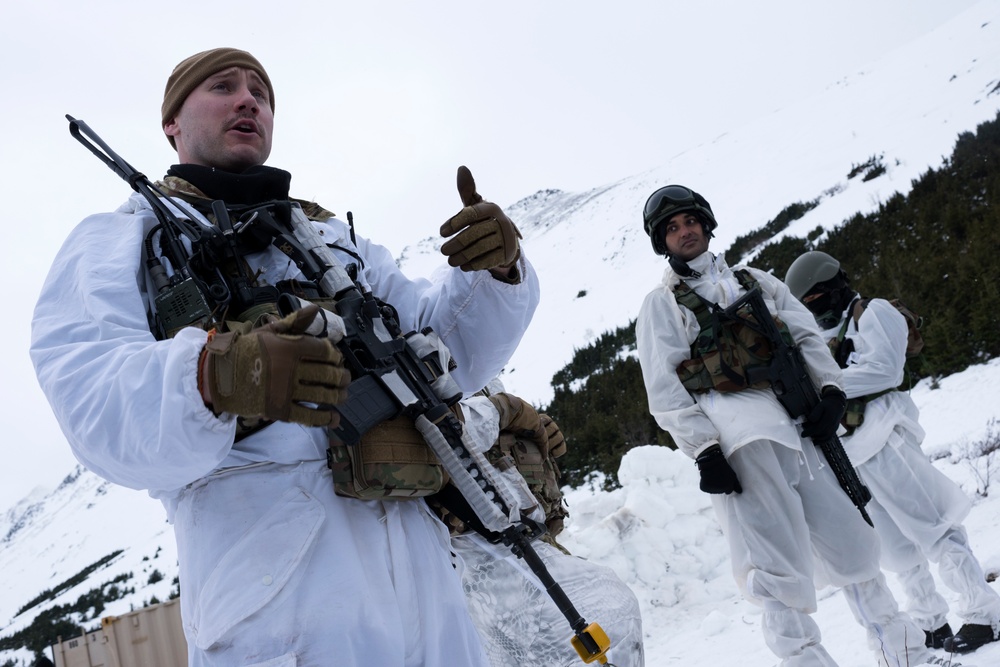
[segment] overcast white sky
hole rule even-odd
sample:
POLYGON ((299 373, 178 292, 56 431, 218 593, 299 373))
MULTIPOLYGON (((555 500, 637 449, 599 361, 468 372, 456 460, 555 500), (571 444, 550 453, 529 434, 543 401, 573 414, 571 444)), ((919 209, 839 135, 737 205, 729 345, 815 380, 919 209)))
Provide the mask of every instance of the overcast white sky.
MULTIPOLYGON (((484 196, 505 206, 540 189, 588 190, 666 163, 670 157, 795 100, 810 96, 977 3, 972 0, 845 0, 821 3, 797 0, 680 2, 671 0, 614 3, 585 0, 486 2, 337 2, 147 3, 106 0, 78 3, 39 0, 8 6, 0 30, 2 155, 0 177, 7 220, 0 272, 13 318, 0 335, 0 348, 7 351, 0 397, 4 461, 0 468, 0 512, 38 485, 51 486, 69 471, 73 461, 35 380, 27 355, 31 309, 55 252, 81 217, 117 207, 129 194, 128 186, 69 137, 64 113, 84 120, 132 165, 155 180, 176 158, 158 127, 164 82, 175 64, 195 51, 229 45, 251 51, 261 60, 275 85, 276 125, 271 164, 291 171, 294 196, 316 200, 340 214, 352 209, 359 232, 399 252, 406 244, 432 234, 460 205, 453 183, 458 164, 470 166, 484 196)), ((746 174, 766 188, 767 174, 746 174)))

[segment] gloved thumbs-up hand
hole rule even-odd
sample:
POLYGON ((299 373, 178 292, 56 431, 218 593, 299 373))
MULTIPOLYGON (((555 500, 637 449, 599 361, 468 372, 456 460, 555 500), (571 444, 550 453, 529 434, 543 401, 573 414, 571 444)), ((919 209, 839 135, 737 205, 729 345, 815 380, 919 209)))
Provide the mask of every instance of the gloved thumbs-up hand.
POLYGON ((503 270, 513 268, 520 255, 519 240, 522 235, 498 205, 485 201, 477 191, 473 176, 467 167, 459 166, 457 174, 457 186, 464 208, 442 225, 440 232, 444 238, 452 237, 442 245, 441 251, 448 259, 449 265, 467 271, 488 269, 503 270))

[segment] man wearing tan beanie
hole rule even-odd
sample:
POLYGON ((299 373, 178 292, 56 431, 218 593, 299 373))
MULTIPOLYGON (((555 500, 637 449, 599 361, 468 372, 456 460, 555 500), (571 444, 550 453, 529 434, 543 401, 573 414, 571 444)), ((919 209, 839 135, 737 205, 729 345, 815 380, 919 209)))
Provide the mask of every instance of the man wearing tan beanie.
POLYGON ((239 173, 249 167, 264 164, 270 153, 274 110, 274 91, 267 73, 257 59, 247 52, 230 48, 221 48, 199 53, 184 60, 176 67, 167 81, 161 111, 162 124, 168 139, 177 151, 180 163, 215 167, 239 173))
MULTIPOLYGON (((137 193, 114 212, 90 216, 76 227, 56 258, 34 311, 31 354, 39 381, 78 460, 113 483, 147 491, 163 503, 177 539, 181 605, 191 667, 379 666, 482 667, 488 665, 451 558, 448 532, 423 499, 440 491, 446 477, 407 416, 368 426, 356 441, 346 438, 344 425, 354 418, 344 403, 372 400, 355 382, 369 377, 333 326, 344 290, 333 293, 325 279, 333 267, 396 319, 376 321, 394 336, 430 328, 443 341, 437 355, 458 365, 449 373, 459 393, 473 394, 499 373, 511 357, 539 301, 538 279, 519 242, 520 234, 498 205, 483 200, 468 169, 459 168, 458 186, 463 208, 440 226, 448 265, 431 280, 404 276, 389 251, 362 236, 321 206, 289 197, 290 173, 264 164, 270 154, 275 96, 269 75, 254 56, 234 48, 206 50, 180 62, 168 79, 161 108, 162 128, 179 159, 156 185, 177 215, 172 221, 155 209, 156 196, 137 193), (313 304, 289 312, 278 304, 312 302, 326 309, 317 335, 320 310, 313 304), (372 452, 393 452, 389 460, 371 460, 372 452)), ((475 420, 489 417, 466 414, 466 426, 475 434, 475 420)))

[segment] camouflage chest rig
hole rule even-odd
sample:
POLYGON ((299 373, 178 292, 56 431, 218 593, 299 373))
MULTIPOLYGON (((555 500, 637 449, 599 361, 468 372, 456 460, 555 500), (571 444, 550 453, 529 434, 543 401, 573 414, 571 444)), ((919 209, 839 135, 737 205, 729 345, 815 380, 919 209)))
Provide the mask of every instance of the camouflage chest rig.
MULTIPOLYGON (((225 315, 223 329, 229 331, 249 331, 279 317, 278 300, 283 295, 289 295, 331 311, 335 310, 336 300, 324 294, 317 284, 304 280, 282 280, 273 285, 265 283, 244 260, 243 255, 265 249, 272 244, 273 238, 268 231, 271 226, 285 224, 282 219, 292 214, 291 207, 296 204, 308 219, 323 222, 335 215, 317 204, 298 200, 271 202, 257 206, 227 207, 226 211, 214 210, 213 203, 200 190, 181 178, 169 176, 158 184, 164 191, 188 203, 218 227, 220 216, 229 216, 240 222, 249 221, 240 237, 243 252, 202 261, 201 272, 212 289, 229 291, 234 297, 225 315)), ((357 444, 346 446, 330 430, 327 463, 332 472, 334 490, 338 495, 361 499, 392 498, 405 499, 431 495, 441 490, 447 480, 443 467, 409 418, 402 416, 382 422, 365 433, 357 444)), ((272 422, 259 418, 237 417, 236 442, 268 426, 272 422)), ((346 271, 356 278, 358 267, 352 264, 346 271)), ((163 333, 169 338, 176 333, 177 329, 163 333)))
MULTIPOLYGON (((700 329, 698 336, 692 345, 690 358, 678 366, 677 373, 684 387, 694 393, 704 393, 709 391, 732 392, 748 389, 765 389, 770 387, 769 372, 773 351, 771 343, 761 334, 743 321, 755 322, 748 308, 734 317, 725 315, 719 306, 703 298, 682 280, 674 290, 675 300, 695 313, 700 329)), ((746 269, 733 271, 739 283, 748 292, 759 284, 746 269)), ((785 341, 792 342, 786 325, 775 316, 774 321, 785 341)))

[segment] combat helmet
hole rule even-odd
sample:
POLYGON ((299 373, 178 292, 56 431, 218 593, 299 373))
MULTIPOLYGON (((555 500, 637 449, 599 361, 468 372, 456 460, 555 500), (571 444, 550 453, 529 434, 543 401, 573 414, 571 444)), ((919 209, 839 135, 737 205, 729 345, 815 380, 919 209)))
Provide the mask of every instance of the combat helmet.
POLYGON ((795 298, 801 301, 817 283, 823 283, 836 277, 841 270, 839 261, 828 254, 821 251, 809 251, 796 258, 787 270, 784 281, 795 298))
POLYGON ((678 213, 689 212, 695 213, 702 223, 707 237, 711 237, 717 223, 709 203, 705 198, 687 187, 679 185, 667 185, 653 192, 647 200, 643 210, 644 230, 650 237, 654 252, 660 255, 668 255, 663 233, 659 230, 662 224, 678 213))
POLYGON ((827 329, 837 324, 841 314, 848 306, 855 295, 845 271, 841 267, 840 262, 828 254, 821 251, 808 251, 794 260, 785 275, 785 283, 794 297, 801 301, 812 312, 820 326, 827 329))

